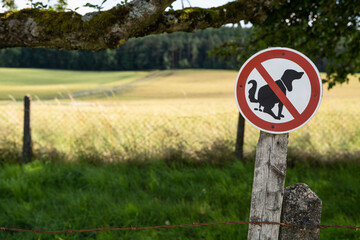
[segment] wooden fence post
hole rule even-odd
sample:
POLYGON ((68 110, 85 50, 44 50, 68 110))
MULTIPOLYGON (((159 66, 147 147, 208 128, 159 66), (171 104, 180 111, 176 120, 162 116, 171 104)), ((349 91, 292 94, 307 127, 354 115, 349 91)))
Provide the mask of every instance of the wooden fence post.
POLYGON ((322 202, 318 196, 304 183, 299 183, 286 188, 284 194, 283 206, 282 215, 282 222, 288 222, 292 224, 304 226, 303 228, 284 226, 280 226, 280 233, 279 240, 318 240, 320 235, 320 228, 305 228, 307 226, 313 226, 320 225, 321 218, 321 214, 322 202))
POLYGON ((24 123, 23 142, 22 161, 23 163, 27 163, 31 161, 32 155, 32 148, 31 129, 31 114, 30 110, 31 100, 31 96, 27 94, 24 98, 24 123))
MULTIPOLYGON (((250 214, 250 221, 259 222, 280 222, 283 195, 286 172, 286 162, 288 139, 288 133, 284 134, 271 134, 261 131, 257 147, 255 165, 250 214)), ((250 224, 248 232, 248 240, 272 239, 277 240, 279 235, 279 225, 260 224, 250 224)))
POLYGON ((243 158, 243 151, 244 139, 245 121, 244 117, 239 112, 238 122, 237 133, 235 147, 235 157, 240 160, 243 158))

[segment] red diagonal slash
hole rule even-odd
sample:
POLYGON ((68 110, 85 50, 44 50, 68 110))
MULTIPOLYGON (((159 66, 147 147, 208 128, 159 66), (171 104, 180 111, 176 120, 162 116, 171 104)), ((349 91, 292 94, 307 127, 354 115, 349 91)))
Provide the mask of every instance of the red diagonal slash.
POLYGON ((301 116, 300 115, 300 114, 290 101, 278 86, 266 70, 262 65, 263 64, 259 64, 256 67, 257 70, 264 79, 268 84, 272 90, 276 95, 279 99, 284 105, 294 118, 295 119, 296 119, 301 116))

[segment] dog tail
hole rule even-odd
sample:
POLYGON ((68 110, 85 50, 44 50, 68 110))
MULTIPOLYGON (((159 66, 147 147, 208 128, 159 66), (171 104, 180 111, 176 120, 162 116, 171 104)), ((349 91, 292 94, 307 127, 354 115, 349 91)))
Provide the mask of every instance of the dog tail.
POLYGON ((258 101, 258 99, 255 99, 255 95, 257 87, 257 82, 255 80, 251 80, 247 83, 250 84, 252 84, 252 86, 248 92, 249 94, 249 98, 250 102, 257 103, 258 101))

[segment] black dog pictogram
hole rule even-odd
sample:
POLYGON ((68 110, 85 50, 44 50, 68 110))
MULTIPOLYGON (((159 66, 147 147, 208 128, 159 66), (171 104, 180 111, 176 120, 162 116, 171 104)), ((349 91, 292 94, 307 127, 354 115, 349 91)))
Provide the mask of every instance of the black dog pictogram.
MULTIPOLYGON (((285 116, 282 113, 283 108, 283 104, 272 90, 269 85, 265 85, 260 88, 258 92, 258 97, 256 100, 255 95, 257 87, 257 83, 255 80, 251 80, 247 83, 252 84, 252 86, 249 91, 249 101, 255 103, 259 103, 259 108, 255 108, 254 110, 262 111, 272 116, 274 119, 279 120, 285 116), (272 109, 278 102, 278 113, 276 116, 272 109), (263 111, 262 109, 263 106, 263 111)), ((285 95, 287 91, 291 92, 293 88, 292 82, 299 79, 303 76, 304 72, 298 72, 291 69, 286 69, 281 78, 275 82, 281 90, 285 95)))

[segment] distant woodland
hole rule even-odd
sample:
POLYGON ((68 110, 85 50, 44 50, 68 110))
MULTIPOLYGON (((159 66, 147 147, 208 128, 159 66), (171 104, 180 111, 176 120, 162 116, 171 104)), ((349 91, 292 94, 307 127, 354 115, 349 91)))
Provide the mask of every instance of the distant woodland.
POLYGON ((0 67, 37 68, 61 69, 76 70, 136 70, 169 69, 204 68, 209 69, 238 69, 239 65, 236 59, 236 53, 226 59, 220 59, 215 56, 209 56, 209 52, 215 47, 226 41, 241 41, 245 39, 249 36, 251 29, 238 27, 223 27, 218 29, 212 28, 191 33, 178 32, 170 34, 153 35, 141 38, 131 39, 123 45, 114 50, 107 50, 99 52, 81 51, 71 51, 48 49, 36 49, 18 48, 4 49, 0 50, 0 67))

